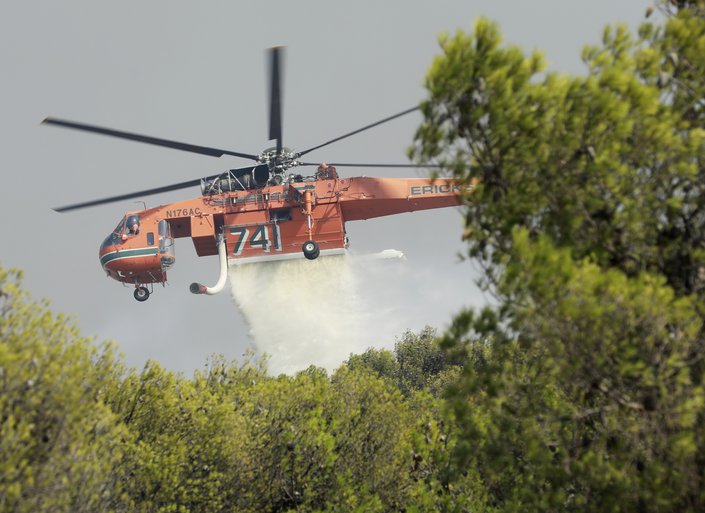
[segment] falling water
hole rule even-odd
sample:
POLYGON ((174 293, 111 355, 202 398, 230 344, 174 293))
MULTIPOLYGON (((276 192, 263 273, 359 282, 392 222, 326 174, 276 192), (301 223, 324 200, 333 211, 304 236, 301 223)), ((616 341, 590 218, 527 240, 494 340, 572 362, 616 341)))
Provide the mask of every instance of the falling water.
POLYGON ((332 371, 353 353, 360 353, 371 347, 391 347, 396 337, 404 330, 413 326, 409 322, 414 313, 404 307, 408 302, 408 294, 395 285, 405 265, 402 261, 375 260, 347 255, 321 257, 313 261, 302 259, 234 266, 230 268, 230 281, 233 296, 250 329, 250 335, 260 352, 269 355, 269 368, 272 373, 283 372, 289 374, 313 365, 332 371))
POLYGON ((260 353, 268 354, 270 373, 293 373, 313 365, 332 371, 352 354, 360 354, 370 347, 392 349, 396 338, 408 329, 417 330, 428 324, 442 329, 452 313, 467 303, 472 283, 470 276, 459 266, 455 272, 438 273, 437 267, 411 263, 401 259, 378 259, 347 254, 310 260, 302 259, 235 266, 230 268, 229 275, 234 299, 250 328, 250 335, 260 353))
POLYGON ((300 259, 235 266, 230 268, 230 281, 234 298, 250 328, 250 335, 260 351, 270 356, 269 367, 271 372, 291 373, 313 365, 332 370, 352 353, 364 351, 368 345, 366 317, 350 259, 346 254, 321 258, 311 261, 300 259))

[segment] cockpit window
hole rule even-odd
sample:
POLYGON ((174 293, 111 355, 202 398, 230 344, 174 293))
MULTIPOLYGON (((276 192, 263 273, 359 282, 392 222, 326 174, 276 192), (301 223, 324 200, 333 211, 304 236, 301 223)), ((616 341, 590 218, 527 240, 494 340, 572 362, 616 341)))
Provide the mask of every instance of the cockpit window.
POLYGON ((122 219, 115 229, 114 229, 112 233, 120 235, 123 230, 125 225, 126 219, 124 216, 122 219))
POLYGON ((107 238, 102 242, 101 249, 109 246, 113 246, 120 243, 122 233, 125 227, 126 222, 126 218, 124 216, 121 221, 107 238))
POLYGON ((139 233, 140 225, 140 217, 136 214, 127 216, 126 224, 127 230, 128 235, 135 235, 139 233))

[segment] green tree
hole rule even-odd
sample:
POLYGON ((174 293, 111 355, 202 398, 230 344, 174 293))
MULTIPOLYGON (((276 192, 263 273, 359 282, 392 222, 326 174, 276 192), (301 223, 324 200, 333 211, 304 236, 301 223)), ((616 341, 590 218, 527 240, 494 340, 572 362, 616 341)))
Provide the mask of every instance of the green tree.
POLYGON ((371 503, 379 502, 378 511, 399 510, 407 502, 411 484, 410 469, 412 464, 411 443, 413 420, 399 390, 388 382, 377 378, 365 371, 350 371, 343 366, 332 377, 333 400, 330 406, 335 420, 336 444, 335 450, 338 455, 335 472, 343 491, 342 496, 329 501, 336 505, 336 510, 348 510, 344 498, 352 496, 357 497, 357 506, 361 506, 360 497, 371 503))
POLYGON ((245 479, 246 450, 244 441, 246 434, 244 421, 208 382, 210 376, 198 373, 191 381, 162 368, 154 362, 148 362, 141 373, 127 372, 116 384, 111 393, 110 406, 134 436, 135 441, 120 466, 131 478, 124 484, 133 504, 133 511, 176 511, 209 512, 226 511, 235 501, 236 495, 245 479))
POLYGON ((499 288, 501 295, 516 300, 506 324, 482 332, 482 325, 473 313, 460 316, 445 341, 449 348, 475 350, 478 344, 484 347, 483 357, 457 381, 452 400, 462 433, 456 454, 459 468, 469 467, 479 471, 492 500, 508 512, 526 508, 539 511, 567 510, 588 511, 697 511, 702 507, 703 403, 705 396, 701 376, 693 370, 692 348, 701 343, 702 324, 693 297, 677 298, 663 278, 645 274, 630 279, 619 270, 604 270, 589 262, 574 262, 568 250, 557 250, 546 237, 533 243, 525 230, 517 230, 513 244, 514 260, 508 265, 499 288))
POLYGON ((124 511, 130 507, 122 487, 125 477, 119 465, 130 444, 130 434, 106 405, 105 391, 109 388, 116 362, 113 349, 109 346, 98 348, 80 335, 71 321, 63 316, 53 316, 45 303, 32 302, 20 287, 21 273, 0 268, 0 510, 16 512, 65 512, 124 511))
POLYGON ((245 419, 248 462, 247 472, 252 478, 243 484, 240 503, 249 511, 287 511, 293 509, 308 511, 323 508, 330 493, 334 493, 336 483, 332 469, 336 458, 330 417, 326 405, 330 393, 328 378, 324 370, 311 368, 292 377, 282 376, 258 381, 246 392, 238 409, 245 419))
MULTIPOLYGON (((241 364, 215 357, 190 380, 149 361, 141 371, 125 367, 109 345, 102 347, 82 337, 65 317, 52 315, 45 303, 33 303, 19 287, 19 273, 0 270, 0 511, 224 512, 231 511, 436 511, 439 504, 465 504, 460 486, 456 486, 452 501, 441 498, 449 491, 448 481, 436 477, 449 461, 447 426, 441 418, 440 400, 426 391, 417 391, 405 398, 395 384, 363 368, 342 367, 331 377, 315 366, 294 376, 269 377, 263 364, 253 365, 249 357, 241 364)), ((428 329, 419 336, 407 334, 397 347, 405 347, 410 369, 422 368, 427 354, 439 354, 438 344, 428 329)))
POLYGON ((435 329, 428 326, 417 333, 408 330, 396 341, 393 352, 388 350, 371 348, 359 355, 352 355, 345 364, 352 369, 365 369, 372 372, 376 375, 393 383, 407 397, 411 396, 414 392, 426 389, 438 395, 442 392, 445 386, 460 370, 465 361, 461 357, 453 357, 445 353, 440 347, 435 329))
POLYGON ((475 472, 485 485, 484 509, 508 511, 701 511, 704 507, 705 432, 703 428, 703 313, 705 309, 705 211, 703 203, 705 132, 702 99, 705 93, 705 6, 703 1, 660 3, 666 17, 662 26, 644 23, 635 38, 623 27, 605 29, 602 46, 583 50, 587 74, 578 78, 547 72, 541 55, 502 45, 496 24, 479 19, 473 33, 441 37, 441 51, 427 75, 429 98, 422 107, 425 117, 411 152, 416 160, 438 162, 466 186, 466 237, 470 256, 478 259, 486 271, 486 284, 497 296, 497 307, 459 314, 442 342, 447 353, 469 361, 450 393, 459 439, 455 447, 454 475, 461 477, 475 472))
POLYGON ((292 377, 282 376, 260 380, 242 394, 238 409, 245 419, 247 430, 245 438, 248 480, 241 489, 239 506, 241 511, 386 511, 399 509, 409 501, 413 484, 412 471, 411 442, 415 425, 401 394, 392 384, 373 375, 365 369, 350 370, 344 367, 329 378, 324 370, 313 367, 292 377))
POLYGON ((424 104, 425 121, 418 131, 412 155, 420 161, 437 160, 463 183, 480 183, 473 191, 468 190, 466 234, 470 255, 481 259, 493 284, 508 258, 514 226, 525 226, 532 235, 548 234, 558 246, 570 247, 575 259, 587 257, 602 266, 616 267, 633 276, 643 271, 662 273, 679 295, 701 291, 705 282, 703 162, 705 135, 701 103, 705 90, 705 55, 700 51, 705 43, 702 8, 690 7, 681 10, 661 27, 644 23, 636 40, 623 26, 605 29, 602 47, 587 47, 582 54, 588 70, 587 76, 574 77, 544 72, 545 64, 539 52, 526 57, 517 47, 503 47, 497 26, 483 19, 476 22, 474 34, 441 38, 442 53, 434 62, 425 81, 431 97, 424 104))

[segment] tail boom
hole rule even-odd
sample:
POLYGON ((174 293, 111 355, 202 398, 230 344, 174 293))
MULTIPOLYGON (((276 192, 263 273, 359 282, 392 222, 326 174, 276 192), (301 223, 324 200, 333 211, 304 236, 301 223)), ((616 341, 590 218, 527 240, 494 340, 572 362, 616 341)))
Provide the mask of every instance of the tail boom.
POLYGON ((455 181, 447 179, 403 179, 359 177, 350 179, 350 186, 340 198, 341 207, 345 221, 361 220, 414 211, 456 206, 460 204, 464 188, 455 181))

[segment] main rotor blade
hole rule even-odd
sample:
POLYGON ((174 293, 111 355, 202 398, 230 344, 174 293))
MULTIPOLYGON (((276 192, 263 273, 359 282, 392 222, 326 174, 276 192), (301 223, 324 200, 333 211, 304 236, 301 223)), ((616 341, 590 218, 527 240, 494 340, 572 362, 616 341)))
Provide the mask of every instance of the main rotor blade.
MULTIPOLYGON (((329 162, 325 163, 330 166, 341 167, 355 167, 378 168, 426 168, 443 167, 439 164, 394 164, 372 163, 343 163, 329 162)), ((318 166, 322 163, 300 162, 298 166, 318 166)))
POLYGON ((54 208, 55 212, 62 212, 110 203, 159 193, 183 189, 193 186, 200 185, 202 179, 197 179, 166 186, 164 186, 116 196, 74 204, 62 207, 54 208))
POLYGON ((298 156, 302 156, 310 152, 343 139, 359 133, 363 131, 374 127, 397 118, 415 111, 419 109, 419 105, 401 112, 371 124, 363 127, 354 131, 343 135, 319 145, 308 149, 302 152, 298 153, 298 156))
POLYGON ((258 160, 256 155, 184 143, 159 138, 117 130, 81 123, 49 117, 42 121, 43 124, 48 124, 110 136, 164 147, 216 157, 220 157, 224 155, 230 155, 253 160, 258 160))
MULTIPOLYGON (((215 175, 202 179, 200 178, 170 185, 153 188, 131 193, 75 204, 62 207, 54 208, 55 212, 64 212, 72 210, 105 204, 140 197, 187 188, 193 186, 200 186, 202 180, 211 180, 221 175, 215 175)), ((232 172, 236 172, 246 170, 250 171, 262 167, 268 168, 266 164, 261 164, 256 166, 248 166, 236 169, 230 170, 232 172)))
POLYGON ((269 140, 276 139, 277 154, 281 154, 282 146, 281 102, 281 61, 280 57, 283 53, 283 47, 273 47, 270 50, 270 109, 269 135, 269 140))

